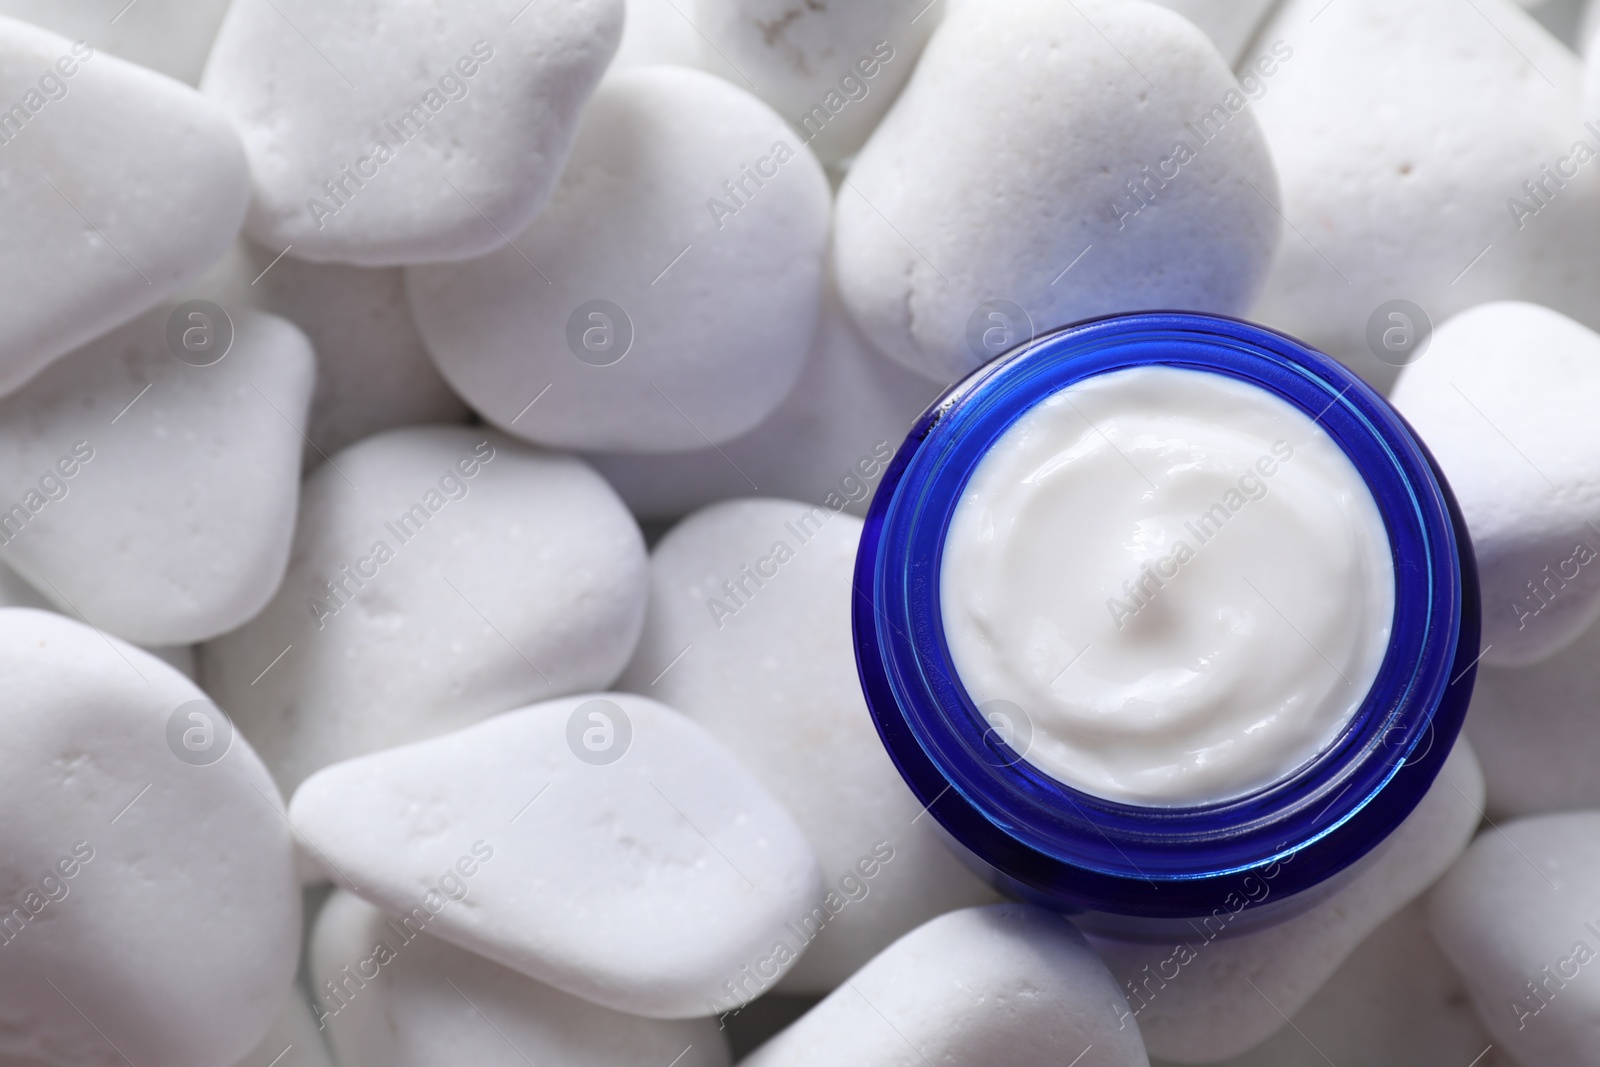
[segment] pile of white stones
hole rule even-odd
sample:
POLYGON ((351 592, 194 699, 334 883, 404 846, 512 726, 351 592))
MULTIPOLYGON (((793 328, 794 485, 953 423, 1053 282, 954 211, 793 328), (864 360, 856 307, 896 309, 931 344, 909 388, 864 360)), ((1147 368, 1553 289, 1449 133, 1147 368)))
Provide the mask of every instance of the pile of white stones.
POLYGON ((0 0, 0 1064, 112 1067, 535 1065, 886 1065, 1561 1065, 1600 1065, 1600 864, 1600 68, 1579 58, 1592 22, 1576 3, 1434 0, 375 0, 0 0), (1322 347, 1388 393, 1429 444, 1460 498, 1482 571, 1485 651, 1467 732, 1421 806, 1359 875, 1289 922, 1236 935, 1154 944, 1088 939, 1058 915, 1001 900, 949 852, 879 746, 856 680, 848 610, 860 514, 911 420, 944 386, 1032 333, 1091 316, 1153 307, 1248 316, 1322 347))

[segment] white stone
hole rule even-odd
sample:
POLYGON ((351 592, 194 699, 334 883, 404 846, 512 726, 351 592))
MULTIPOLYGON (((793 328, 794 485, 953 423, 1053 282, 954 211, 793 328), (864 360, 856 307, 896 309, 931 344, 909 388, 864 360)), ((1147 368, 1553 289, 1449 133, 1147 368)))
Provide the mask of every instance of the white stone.
POLYGON ((1539 664, 1519 669, 1479 667, 1465 731, 1483 761, 1489 814, 1497 818, 1579 808, 1600 808, 1600 728, 1600 626, 1597 622, 1562 652, 1539 664))
POLYGON ((690 453, 653 455, 595 454, 588 457, 638 516, 672 519, 716 501, 755 493, 821 503, 831 494, 849 501, 846 511, 863 515, 886 464, 916 420, 940 390, 929 381, 884 358, 857 330, 830 284, 812 349, 793 389, 776 410, 755 429, 721 446, 690 453))
POLYGON ((16 814, 0 827, 0 904, 5 918, 0 947, 0 1053, 86 1067, 112 1067, 130 1062, 168 1067, 208 1067, 236 1061, 265 1035, 294 973, 300 937, 300 895, 293 876, 289 831, 278 793, 262 763, 240 736, 211 763, 197 766, 176 753, 206 751, 202 733, 185 749, 182 733, 210 728, 213 746, 224 738, 215 705, 183 706, 206 699, 196 686, 144 651, 51 612, 0 609, 0 724, 7 740, 0 762, 0 809, 16 814))
POLYGON ((445 377, 482 416, 509 433, 558 447, 621 451, 688 451, 722 443, 752 428, 776 407, 793 384, 811 344, 821 295, 829 213, 828 184, 814 156, 765 104, 718 78, 685 68, 659 65, 609 77, 586 109, 568 167, 548 206, 512 246, 467 264, 411 269, 407 280, 418 327, 445 377), (750 195, 729 196, 738 181, 750 195))
POLYGON ((1182 15, 1206 33, 1230 65, 1237 65, 1241 60, 1257 29, 1278 0, 1153 0, 1157 3, 1182 15))
POLYGON ((432 1067, 444 1063, 469 1063, 479 1067, 525 1067, 527 1063, 568 1067, 727 1067, 728 1047, 713 1020, 658 1020, 623 1014, 577 998, 428 935, 412 932, 360 899, 342 891, 333 895, 318 916, 310 954, 310 973, 315 986, 342 985, 338 999, 324 994, 318 1010, 343 1067, 432 1067), (374 955, 379 944, 389 951, 374 955))
POLYGON ((250 161, 254 191, 246 227, 257 242, 307 259, 379 266, 463 259, 487 253, 526 226, 553 188, 569 150, 577 116, 616 49, 622 28, 623 0, 547 0, 530 13, 525 0, 489 0, 443 7, 421 0, 235 0, 221 25, 202 80, 203 91, 223 105, 239 127, 250 161))
POLYGON ((1082 1061, 1101 1067, 1145 1067, 1148 1061, 1136 1027, 1117 1025, 1122 999, 1111 976, 1074 927, 1060 916, 1027 905, 1007 904, 962 910, 933 919, 897 940, 812 1010, 740 1063, 742 1067, 793 1067, 846 1063, 863 1067, 898 1067, 918 1063, 1005 1064, 1009 1067, 1061 1067, 1093 1049, 1092 1057, 1082 1061))
POLYGON ((786 0, 695 0, 697 26, 704 35, 703 62, 712 70, 720 63, 732 68, 730 80, 758 95, 779 112, 825 163, 834 163, 858 150, 906 83, 927 40, 942 15, 942 7, 931 0, 858 0, 842 4, 796 4, 786 0))
POLYGON ((814 940, 782 991, 826 993, 902 934, 944 911, 998 899, 950 853, 884 751, 864 702, 856 671, 850 621, 852 571, 862 521, 827 507, 776 500, 745 500, 714 505, 685 519, 657 545, 651 561, 652 596, 644 634, 620 687, 659 699, 697 720, 731 748, 793 814, 816 850, 827 892, 793 918, 814 940), (730 595, 724 583, 743 582, 744 594, 730 595))
POLYGON ((174 356, 167 343, 172 306, 163 306, 58 360, 18 392, 0 401, 0 555, 57 608, 141 645, 187 644, 233 629, 257 613, 273 595, 287 563, 299 488, 301 436, 315 373, 315 359, 305 336, 283 319, 245 309, 233 315, 233 344, 217 363, 197 367, 174 356))
POLYGON ((1389 301, 1406 300, 1420 306, 1435 326, 1465 308, 1497 299, 1527 298, 1600 326, 1590 280, 1596 263, 1594 236, 1600 204, 1600 162, 1576 163, 1569 154, 1579 138, 1600 152, 1600 137, 1583 127, 1577 59, 1510 0, 1416 0, 1398 5, 1384 0, 1287 0, 1261 30, 1260 41, 1283 40, 1294 52, 1256 108, 1277 164, 1287 225, 1265 292, 1250 316, 1292 334, 1335 356, 1378 385, 1387 386, 1404 357, 1386 353, 1382 362, 1369 347, 1368 326, 1376 314, 1380 338, 1389 301), (1571 175, 1541 205, 1523 188, 1565 159, 1571 175))
POLYGON ((236 1063, 233 1067, 336 1067, 306 999, 298 988, 291 987, 275 1020, 266 1035, 252 1051, 236 1063))
POLYGON ((1188 21, 1151 3, 1092 0, 1066 5, 1047 0, 994 0, 953 10, 937 30, 901 97, 856 158, 839 192, 834 251, 842 291, 856 321, 885 354, 937 380, 949 382, 1034 333, 1096 315, 1159 307, 1240 314, 1251 305, 1274 250, 1279 227, 1272 162, 1246 97, 1212 43, 1188 21), (1187 127, 1215 109, 1218 130, 1203 142, 1187 127), (1002 300, 1026 314, 991 305, 1002 300))
POLYGON ((0 0, 0 14, 29 22, 73 40, 84 39, 110 53, 191 85, 196 84, 227 5, 227 0, 96 0, 0 0))
POLYGON ((1266 1040, 1300 1010, 1369 934, 1432 884, 1465 848, 1482 815, 1482 774, 1470 746, 1459 740, 1439 775, 1418 806, 1379 849, 1363 860, 1350 878, 1311 908, 1274 925, 1225 936, 1198 934, 1181 946, 1170 943, 1137 943, 1090 937, 1093 944, 1124 988, 1133 992, 1128 1001, 1151 1054, 1180 1063, 1209 1063, 1237 1055, 1266 1040), (1178 977, 1161 983, 1146 974, 1168 972, 1181 959, 1178 977))
POLYGON ((696 723, 653 700, 619 693, 570 696, 503 714, 459 732, 327 767, 300 785, 289 816, 330 875, 392 914, 411 918, 431 934, 587 1000, 621 1011, 662 1018, 690 1018, 737 1007, 760 991, 741 987, 746 969, 776 979, 803 949, 785 923, 804 914, 821 889, 816 859, 796 822, 723 745, 696 723))
POLYGON ((6 239, 0 253, 0 285, 8 310, 0 327, 0 395, 13 391, 52 360, 148 310, 196 279, 223 253, 238 232, 248 199, 249 176, 240 140, 220 108, 191 89, 154 72, 25 23, 0 16, 0 165, 7 178, 0 186, 0 216, 7 220, 6 239))
POLYGON ((1600 402, 1600 335, 1553 311, 1528 303, 1503 302, 1478 306, 1443 323, 1423 357, 1403 370, 1392 392, 1393 403, 1418 432, 1440 464, 1462 508, 1477 559, 1482 605, 1484 663, 1513 667, 1543 660, 1573 642, 1600 614, 1600 427, 1593 415, 1600 402))
POLYGON ((247 625, 202 647, 202 672, 209 689, 256 745, 285 791, 329 763, 448 732, 531 701, 608 686, 628 660, 643 620, 648 565, 638 527, 609 487, 579 460, 538 452, 482 427, 417 427, 378 434, 346 449, 311 474, 304 487, 290 568, 273 601, 247 625))
POLYGON ((1500 825, 1483 832, 1433 891, 1429 902, 1433 929, 1441 946, 1463 975, 1477 1013, 1496 1041, 1523 1063, 1594 1067, 1600 1057, 1600 930, 1600 812, 1582 811, 1543 816, 1500 825))
POLYGON ((304 454, 311 466, 363 437, 398 426, 465 421, 466 407, 441 378, 418 336, 405 295, 403 271, 399 268, 371 268, 306 262, 240 239, 207 276, 188 290, 188 296, 208 298, 225 308, 252 307, 288 318, 304 331, 316 350, 318 376, 308 424, 301 427, 309 440, 304 454))
POLYGON ((1282 1030, 1247 1053, 1219 1062, 1219 1067, 1326 1067, 1327 1063, 1380 1067, 1517 1067, 1485 1030, 1473 1011, 1461 976, 1443 954, 1429 929, 1423 899, 1408 905, 1372 932, 1282 1030))

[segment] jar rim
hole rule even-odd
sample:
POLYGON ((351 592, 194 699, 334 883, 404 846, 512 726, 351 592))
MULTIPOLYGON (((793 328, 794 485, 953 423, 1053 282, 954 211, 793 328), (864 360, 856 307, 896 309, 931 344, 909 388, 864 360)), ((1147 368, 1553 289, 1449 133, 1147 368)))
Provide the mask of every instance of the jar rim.
POLYGON ((988 363, 950 389, 921 416, 891 462, 869 509, 856 562, 852 615, 858 668, 869 710, 891 758, 927 812, 1006 888, 1069 910, 1174 918, 1205 914, 1239 889, 1241 875, 1272 868, 1274 901, 1322 882, 1355 862, 1383 840, 1420 802, 1454 743, 1470 698, 1478 658, 1479 612, 1475 562, 1464 524, 1443 474, 1408 424, 1378 393, 1341 364, 1290 337, 1241 320, 1188 312, 1142 312, 1088 320, 1047 333, 988 363), (977 463, 1015 421, 1045 398, 1085 378, 1153 364, 1216 373, 1261 387, 1313 418, 1351 460, 1376 501, 1389 536, 1396 597, 1389 646, 1366 697, 1335 740, 1297 770, 1259 789, 1215 803, 1147 807, 1104 798, 1071 787, 1029 763, 998 738, 960 682, 945 641, 940 594, 942 551, 952 516, 977 463))

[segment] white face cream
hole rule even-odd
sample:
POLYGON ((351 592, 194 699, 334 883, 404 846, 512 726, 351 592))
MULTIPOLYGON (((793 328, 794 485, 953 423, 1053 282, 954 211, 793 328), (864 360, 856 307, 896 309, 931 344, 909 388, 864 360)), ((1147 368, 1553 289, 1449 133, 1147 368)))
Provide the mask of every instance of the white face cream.
POLYGON ((1127 803, 1162 806, 1214 802, 1246 793, 1292 773, 1336 738, 1368 693, 1388 646, 1395 596, 1389 541, 1376 503, 1353 464, 1312 418, 1273 394, 1220 374, 1149 365, 1092 377, 1050 396, 1023 415, 982 458, 954 514, 941 560, 941 612, 952 663, 980 710, 1025 715, 1014 742, 1037 769, 1083 792, 1127 803))

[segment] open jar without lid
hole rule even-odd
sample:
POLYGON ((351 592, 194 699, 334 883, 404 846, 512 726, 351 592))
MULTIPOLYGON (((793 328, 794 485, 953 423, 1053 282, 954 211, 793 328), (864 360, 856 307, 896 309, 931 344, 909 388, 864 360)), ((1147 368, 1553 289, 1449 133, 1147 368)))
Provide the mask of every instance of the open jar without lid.
MULTIPOLYGON (((1289 338, 1238 320, 1188 313, 1139 313, 1094 320, 1052 332, 989 363, 950 390, 922 416, 890 465, 867 518, 856 566, 853 621, 860 679, 881 739, 909 786, 967 861, 1005 892, 1073 914, 1088 927, 1119 936, 1156 935, 1223 909, 1234 931, 1298 910, 1322 897, 1387 838, 1426 793, 1453 744, 1470 699, 1479 644, 1478 597, 1472 547, 1449 487, 1423 444, 1384 399, 1339 363, 1289 338), (1166 367, 1216 375, 1257 388, 1297 409, 1344 452, 1377 507, 1393 569, 1393 601, 1386 646, 1365 694, 1322 748, 1267 783, 1223 799, 1157 804, 1114 798, 1069 785, 1029 759, 1027 733, 972 696, 956 668, 943 612, 942 568, 954 518, 981 462, 1012 427, 1044 401, 1081 382, 1140 367, 1166 367)), ((1073 567, 1070 553, 1051 566, 1073 567)))

